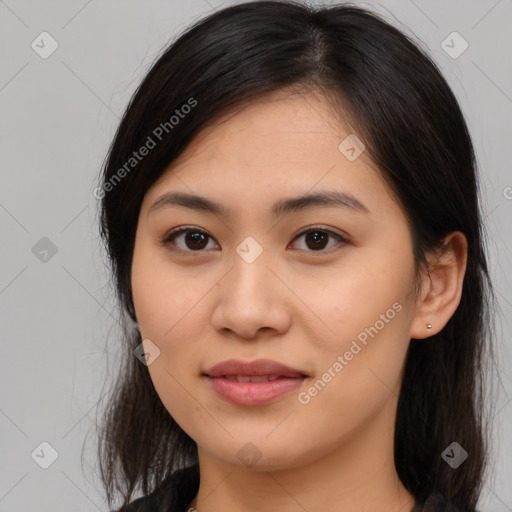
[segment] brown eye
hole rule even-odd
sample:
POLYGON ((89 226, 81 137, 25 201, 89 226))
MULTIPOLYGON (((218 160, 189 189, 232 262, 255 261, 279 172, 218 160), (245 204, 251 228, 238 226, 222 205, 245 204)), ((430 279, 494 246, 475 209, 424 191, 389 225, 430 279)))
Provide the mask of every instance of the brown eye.
POLYGON ((306 243, 309 249, 315 250, 324 249, 328 242, 329 235, 324 232, 315 230, 310 232, 306 233, 306 243), (311 241, 311 245, 308 244, 308 241, 311 241))
POLYGON ((317 228, 310 228, 297 236, 295 240, 299 239, 301 237, 305 237, 305 248, 300 249, 312 252, 321 252, 330 253, 332 248, 336 247, 336 245, 345 244, 349 242, 341 236, 329 230, 317 228), (332 238, 337 242, 332 245, 326 250, 324 250, 327 246, 332 238))
MULTIPOLYGON (((204 252, 208 247, 209 240, 214 240, 207 232, 197 228, 187 227, 182 227, 176 229, 165 235, 161 242, 165 246, 170 246, 174 250, 178 250, 184 252, 204 252)), ((305 241, 305 246, 298 249, 310 252, 329 253, 336 249, 336 246, 348 244, 348 240, 336 233, 330 230, 313 227, 299 234, 294 240, 304 237, 305 241)))
POLYGON ((199 252, 206 248, 208 244, 208 241, 211 237, 204 231, 194 228, 179 228, 166 235, 162 241, 162 245, 178 245, 178 249, 187 252, 199 252), (181 247, 175 241, 181 239, 181 247))

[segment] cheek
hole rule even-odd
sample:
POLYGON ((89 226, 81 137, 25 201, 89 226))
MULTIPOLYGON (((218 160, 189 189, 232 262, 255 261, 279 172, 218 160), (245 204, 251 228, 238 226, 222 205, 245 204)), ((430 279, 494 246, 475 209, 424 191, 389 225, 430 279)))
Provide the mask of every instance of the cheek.
POLYGON ((162 341, 169 338, 186 316, 198 302, 202 293, 191 285, 191 279, 187 271, 170 265, 165 256, 165 252, 152 246, 142 240, 135 247, 132 266, 131 280, 134 305, 142 335, 149 338, 154 337, 162 341))
POLYGON ((399 396, 402 377, 402 372, 409 343, 408 330, 409 306, 398 301, 392 302, 386 297, 383 301, 372 303, 364 302, 360 312, 356 299, 346 307, 343 316, 338 315, 335 327, 337 334, 336 339, 317 347, 311 358, 317 361, 315 375, 301 395, 297 397, 303 414, 321 428, 338 433, 342 437, 358 430, 364 425, 373 421, 379 413, 399 396))
POLYGON ((360 256, 357 261, 345 265, 337 274, 337 280, 324 281, 321 292, 310 295, 312 308, 329 328, 327 333, 322 336, 312 337, 316 374, 311 386, 303 397, 303 403, 317 401, 315 408, 319 414, 330 410, 329 404, 337 404, 341 411, 351 411, 347 422, 360 421, 362 417, 380 409, 393 394, 398 395, 400 387, 403 366, 409 344, 409 330, 412 305, 409 298, 414 279, 414 260, 408 252, 386 256, 386 251, 380 251, 377 257, 368 253, 368 257, 360 256))
POLYGON ((181 400, 190 401, 190 396, 182 395, 180 384, 188 389, 190 380, 200 374, 200 360, 199 355, 204 356, 206 347, 200 347, 208 335, 204 332, 210 324, 204 297, 211 285, 207 279, 199 279, 191 274, 192 269, 173 267, 161 253, 150 247, 139 249, 135 249, 132 268, 132 285, 134 305, 142 338, 151 340, 159 349, 159 357, 148 367, 151 377, 160 396, 179 405, 181 400))
POLYGON ((202 307, 200 301, 207 289, 202 290, 190 286, 191 278, 184 276, 182 272, 173 272, 171 267, 148 251, 135 251, 132 268, 132 287, 134 304, 142 340, 149 339, 158 347, 159 355, 147 368, 156 391, 166 409, 185 432, 193 437, 198 435, 194 425, 208 424, 212 421, 203 407, 194 398, 194 388, 191 382, 199 374, 198 357, 201 332, 208 323, 206 318, 199 319, 202 307), (190 418, 194 418, 192 425, 190 418))
POLYGON ((410 294, 414 279, 414 263, 412 257, 407 254, 402 255, 400 260, 386 255, 386 251, 379 251, 377 256, 368 251, 367 255, 363 253, 356 258, 345 260, 343 266, 332 271, 329 279, 325 278, 321 280, 321 286, 312 287, 305 282, 305 286, 308 290, 308 304, 315 313, 327 330, 322 328, 322 337, 315 340, 318 348, 322 347, 329 351, 348 349, 352 340, 359 339, 362 343, 373 334, 386 339, 392 339, 404 331, 408 318, 406 311, 410 306, 410 294))

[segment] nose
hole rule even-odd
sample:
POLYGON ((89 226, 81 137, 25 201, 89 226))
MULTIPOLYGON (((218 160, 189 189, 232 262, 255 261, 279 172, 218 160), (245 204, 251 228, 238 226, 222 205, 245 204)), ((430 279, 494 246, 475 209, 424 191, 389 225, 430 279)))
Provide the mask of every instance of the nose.
POLYGON ((254 340, 259 339, 263 336, 270 337, 284 333, 289 329, 291 321, 291 296, 293 295, 282 282, 286 280, 269 260, 262 255, 250 264, 237 254, 232 258, 232 266, 229 272, 216 285, 215 305, 212 317, 212 325, 219 332, 225 334, 230 333, 234 336, 248 340, 254 340))

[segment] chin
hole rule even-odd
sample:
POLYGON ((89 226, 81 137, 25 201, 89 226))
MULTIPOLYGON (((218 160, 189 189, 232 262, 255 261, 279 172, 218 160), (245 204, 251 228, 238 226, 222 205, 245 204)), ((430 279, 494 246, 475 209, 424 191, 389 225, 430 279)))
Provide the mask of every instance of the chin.
POLYGON ((222 447, 217 443, 209 449, 208 445, 211 444, 211 440, 204 445, 211 456, 216 458, 227 465, 234 466, 238 469, 257 472, 286 470, 313 462, 320 455, 315 446, 305 450, 302 440, 294 440, 289 438, 277 436, 273 440, 264 439, 267 434, 254 437, 247 435, 242 438, 229 439, 227 446, 222 447), (305 451, 298 452, 298 447, 305 451))

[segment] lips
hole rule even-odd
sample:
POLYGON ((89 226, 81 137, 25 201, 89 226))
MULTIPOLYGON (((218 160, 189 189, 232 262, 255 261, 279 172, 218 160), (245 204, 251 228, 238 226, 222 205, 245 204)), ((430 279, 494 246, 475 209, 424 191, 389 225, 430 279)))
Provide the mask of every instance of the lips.
POLYGON ((253 382, 258 380, 252 380, 253 377, 266 376, 275 380, 275 377, 303 378, 307 376, 303 372, 272 360, 266 359, 260 359, 248 362, 232 359, 220 363, 212 367, 205 374, 211 377, 227 377, 231 376, 250 377, 253 382))
POLYGON ((208 382, 214 391, 223 399, 233 404, 241 406, 257 406, 273 402, 301 386, 308 376, 298 370, 268 359, 261 359, 248 362, 237 360, 229 360, 218 364, 209 369, 203 376, 208 382))
POLYGON ((223 377, 230 381, 243 382, 267 382, 277 380, 281 375, 252 375, 254 376, 246 375, 226 375, 223 377))

